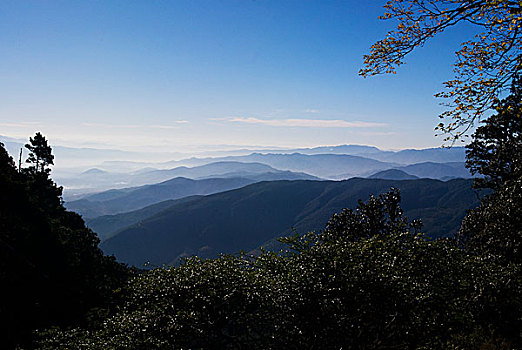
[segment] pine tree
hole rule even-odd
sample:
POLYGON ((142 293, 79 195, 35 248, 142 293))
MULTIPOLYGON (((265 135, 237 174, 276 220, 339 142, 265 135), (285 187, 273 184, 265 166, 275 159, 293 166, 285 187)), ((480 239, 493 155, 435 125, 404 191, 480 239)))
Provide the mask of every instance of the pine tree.
POLYGON ((34 137, 35 138, 30 137, 30 142, 24 146, 30 151, 29 156, 26 162, 33 164, 29 169, 31 171, 35 173, 39 172, 44 173, 50 170, 45 168, 50 165, 54 165, 54 155, 52 155, 52 150, 44 136, 39 132, 37 132, 34 137))

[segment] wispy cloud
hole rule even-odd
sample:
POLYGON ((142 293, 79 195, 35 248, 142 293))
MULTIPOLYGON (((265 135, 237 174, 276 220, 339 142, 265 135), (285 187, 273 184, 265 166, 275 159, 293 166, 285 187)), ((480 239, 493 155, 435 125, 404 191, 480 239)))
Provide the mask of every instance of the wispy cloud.
POLYGON ((252 124, 256 124, 283 127, 304 127, 327 128, 369 128, 384 127, 388 125, 384 123, 379 123, 359 121, 332 120, 312 119, 261 119, 253 117, 230 117, 226 118, 216 118, 213 120, 224 120, 230 122, 252 124))
MULTIPOLYGON (((165 125, 151 124, 147 125, 137 124, 117 124, 95 123, 85 123, 85 122, 81 124, 82 126, 91 127, 103 128, 114 129, 140 129, 144 128, 153 129, 174 129, 179 127, 176 125, 165 125)), ((177 120, 172 123, 179 124, 185 124, 190 122, 184 120, 177 120)))
POLYGON ((305 113, 309 113, 314 114, 320 113, 320 110, 316 109, 308 109, 304 110, 305 113))

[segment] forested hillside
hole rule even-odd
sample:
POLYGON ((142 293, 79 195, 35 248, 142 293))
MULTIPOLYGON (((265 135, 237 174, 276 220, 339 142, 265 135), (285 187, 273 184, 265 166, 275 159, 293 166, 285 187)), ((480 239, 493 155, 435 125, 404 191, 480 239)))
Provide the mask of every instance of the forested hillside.
POLYGON ((42 135, 37 134, 28 145, 30 150, 29 165, 21 169, 16 168, 12 159, 0 142, 0 286, 0 312, 2 341, 0 347, 10 349, 16 344, 31 347, 32 331, 53 326, 85 326, 113 308, 117 298, 112 291, 123 286, 131 273, 125 266, 117 263, 113 257, 104 256, 98 246, 99 240, 94 232, 88 229, 78 214, 66 211, 61 202, 61 190, 49 177, 49 165, 54 164, 51 149, 42 135))
MULTIPOLYGON (((302 233, 322 229, 332 215, 344 208, 355 208, 358 199, 388 191, 392 187, 400 189, 405 213, 410 219, 422 219, 425 224, 422 231, 432 238, 455 235, 467 210, 479 204, 478 194, 471 189, 472 180, 454 180, 446 182, 428 179, 403 181, 353 178, 345 181, 282 181, 257 183, 235 190, 197 198, 186 202, 175 203, 148 218, 141 218, 134 226, 117 228, 112 233, 106 231, 106 226, 100 227, 104 236, 111 234, 111 238, 103 242, 101 247, 108 254, 114 254, 120 261, 140 267, 149 262, 154 266, 177 263, 180 257, 194 255, 206 258, 216 257, 219 253, 234 253, 240 250, 250 251, 275 238, 291 234, 291 227, 302 233)), ((142 216, 143 211, 132 213, 103 218, 105 225, 113 225, 125 218, 142 216)))
POLYGON ((158 184, 148 185, 140 187, 117 190, 112 190, 89 196, 80 200, 68 202, 66 205, 70 210, 76 211, 86 217, 91 218, 99 216, 126 212, 138 209, 167 200, 172 200, 195 195, 202 195, 215 193, 242 187, 256 181, 245 178, 215 178, 199 180, 195 180, 178 177, 173 179, 162 182, 158 184))

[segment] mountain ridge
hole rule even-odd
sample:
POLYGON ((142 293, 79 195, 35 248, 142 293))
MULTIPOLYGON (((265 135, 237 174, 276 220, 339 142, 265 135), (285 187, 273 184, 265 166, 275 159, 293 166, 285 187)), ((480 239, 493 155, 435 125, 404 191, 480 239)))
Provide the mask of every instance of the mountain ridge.
POLYGON ((123 261, 140 266, 147 260, 156 265, 172 262, 185 255, 197 254, 206 257, 212 257, 219 253, 232 253, 243 249, 248 251, 276 237, 290 233, 293 226, 301 233, 322 228, 332 214, 346 207, 354 207, 358 200, 387 191, 391 187, 400 188, 403 199, 403 208, 409 219, 426 218, 425 232, 434 237, 446 236, 455 233, 466 211, 479 203, 476 194, 471 188, 472 180, 457 179, 445 182, 431 179, 405 180, 387 180, 355 178, 344 181, 311 181, 307 180, 260 182, 237 189, 202 197, 182 205, 174 205, 135 225, 122 230, 118 234, 103 242, 101 246, 106 253, 114 255, 123 261))

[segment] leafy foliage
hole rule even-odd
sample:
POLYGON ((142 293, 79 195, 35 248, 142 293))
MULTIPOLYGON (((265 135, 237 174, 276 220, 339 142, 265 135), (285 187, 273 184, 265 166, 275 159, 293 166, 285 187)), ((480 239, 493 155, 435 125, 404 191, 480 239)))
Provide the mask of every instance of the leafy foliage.
POLYGON ((464 220, 459 235, 462 242, 466 244, 467 248, 473 252, 492 255, 506 263, 522 264, 522 178, 507 183, 499 189, 478 208, 471 210, 464 220))
POLYGON ((494 256, 506 263, 522 264, 522 89, 519 79, 512 86, 512 94, 505 99, 498 102, 497 114, 490 117, 475 132, 473 142, 467 146, 467 166, 475 173, 482 174, 484 178, 476 179, 476 187, 487 187, 496 190, 491 196, 484 198, 481 206, 471 211, 465 219, 459 234, 460 239, 473 252, 494 256))
POLYGON ((502 276, 502 283, 495 286, 500 293, 492 303, 483 306, 482 314, 491 322, 497 325, 499 332, 504 334, 505 338, 518 338, 519 347, 522 336, 522 308, 520 303, 522 292, 522 178, 507 182, 492 195, 486 199, 480 207, 470 211, 464 220, 458 235, 460 242, 470 254, 481 258, 488 262, 488 266, 495 266, 499 276, 502 276))
POLYGON ((478 348, 483 345, 493 343, 509 346, 520 344, 520 336, 502 329, 503 323, 496 323, 499 309, 516 314, 520 309, 520 300, 510 296, 519 295, 520 281, 517 268, 503 268, 478 256, 468 254, 453 241, 447 239, 434 241, 409 230, 410 225, 402 215, 396 190, 359 204, 356 210, 347 210, 333 217, 324 231, 284 239, 291 249, 280 254, 264 252, 255 257, 243 254, 208 260, 190 258, 177 268, 156 269, 132 279, 127 289, 125 306, 96 330, 49 331, 39 345, 44 349, 67 348, 73 349, 86 348, 120 349, 245 348, 322 348, 326 349, 353 348, 365 349, 410 348, 478 348), (507 291, 511 298, 503 299, 507 291))
POLYGON ((497 102, 495 107, 497 114, 491 116, 483 122, 484 124, 475 131, 472 142, 467 147, 467 166, 473 174, 479 173, 485 177, 476 179, 474 187, 500 189, 505 182, 522 177, 522 86, 520 80, 516 80, 512 87, 512 94, 505 99, 497 102))
POLYGON ((398 23, 397 29, 388 33, 386 37, 373 45, 369 55, 365 55, 365 67, 359 71, 362 76, 367 76, 384 73, 396 73, 396 68, 404 63, 405 57, 417 47, 422 47, 429 39, 451 27, 463 22, 471 23, 481 30, 475 37, 463 43, 456 53, 457 59, 454 65, 454 79, 444 83, 447 90, 435 95, 452 101, 447 104, 450 109, 442 114, 440 118, 450 118, 446 123, 440 123, 436 128, 449 135, 445 140, 461 138, 476 119, 481 117, 491 106, 495 99, 508 90, 512 82, 518 75, 522 67, 522 32, 520 28, 522 21, 522 7, 519 1, 505 0, 493 0, 489 1, 477 0, 388 0, 385 6, 386 12, 380 19, 396 19, 398 23))
MULTIPOLYGON (((351 240, 368 239, 375 235, 388 235, 397 232, 401 232, 408 226, 407 219, 402 216, 402 210, 399 206, 400 200, 400 192, 396 189, 387 193, 378 195, 380 197, 371 196, 366 204, 359 200, 358 208, 354 211, 350 209, 343 209, 341 213, 333 215, 329 221, 322 236, 323 240, 336 239, 341 236, 350 235, 347 238, 351 240)), ((420 221, 411 223, 416 229, 420 229, 422 225, 420 221)))
POLYGON ((90 316, 103 309, 108 310, 117 300, 112 291, 120 287, 130 275, 126 267, 116 262, 113 257, 106 257, 97 246, 99 241, 95 234, 87 228, 78 214, 66 211, 61 202, 61 190, 49 177, 49 171, 45 167, 53 162, 48 153, 45 139, 37 135, 31 142, 34 147, 34 158, 39 160, 27 171, 18 172, 3 146, 0 143, 0 286, 0 318, 2 322, 2 346, 9 348, 17 344, 28 346, 32 340, 31 331, 37 328, 73 325, 86 325, 90 316))
POLYGON ((495 263, 496 267, 503 273, 507 271, 516 271, 499 286, 503 291, 504 298, 496 300, 494 304, 484 309, 484 314, 497 325, 506 338, 522 337, 522 310, 519 305, 506 305, 506 301, 520 300, 522 293, 521 273, 522 261, 522 128, 522 94, 520 82, 517 78, 512 87, 512 94, 502 101, 497 101, 497 114, 490 117, 475 132, 473 141, 467 148, 467 164, 473 172, 481 174, 484 178, 476 179, 476 187, 494 189, 493 194, 483 198, 481 206, 470 211, 464 220, 458 235, 460 242, 469 253, 495 263))

